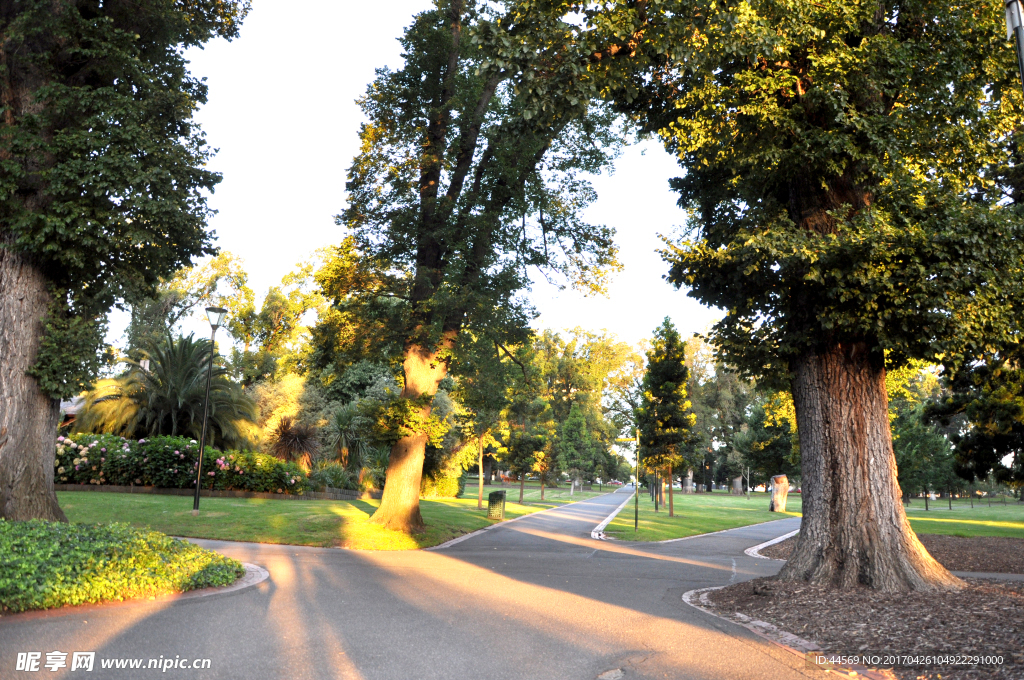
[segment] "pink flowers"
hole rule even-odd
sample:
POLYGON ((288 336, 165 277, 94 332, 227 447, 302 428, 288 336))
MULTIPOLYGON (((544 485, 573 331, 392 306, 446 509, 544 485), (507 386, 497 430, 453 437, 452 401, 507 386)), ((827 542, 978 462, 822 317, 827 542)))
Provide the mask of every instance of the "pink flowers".
POLYGON ((208 476, 215 476, 215 471, 210 471, 208 474, 208 476))
POLYGON ((60 435, 57 439, 58 442, 63 442, 65 441, 65 437, 61 436, 60 435))

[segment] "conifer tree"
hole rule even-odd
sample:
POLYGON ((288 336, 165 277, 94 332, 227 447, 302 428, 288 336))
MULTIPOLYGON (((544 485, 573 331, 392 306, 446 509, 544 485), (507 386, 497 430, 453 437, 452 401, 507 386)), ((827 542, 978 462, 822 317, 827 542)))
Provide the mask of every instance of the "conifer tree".
POLYGON ((686 364, 685 344, 667 316, 655 331, 648 357, 648 366, 643 380, 641 400, 636 420, 640 431, 640 445, 642 461, 647 467, 657 469, 666 468, 670 471, 669 478, 670 491, 673 477, 671 470, 682 465, 696 465, 691 431, 696 418, 690 411, 691 404, 687 397, 687 384, 689 373, 686 364))

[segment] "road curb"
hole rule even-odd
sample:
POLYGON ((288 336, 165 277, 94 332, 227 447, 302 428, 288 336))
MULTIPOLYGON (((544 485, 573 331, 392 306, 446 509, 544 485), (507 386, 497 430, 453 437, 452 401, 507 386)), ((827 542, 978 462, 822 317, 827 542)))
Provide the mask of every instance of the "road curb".
POLYGON ((776 522, 786 521, 793 518, 784 518, 782 519, 769 521, 735 527, 728 529, 682 537, 681 538, 667 539, 661 541, 651 542, 654 544, 661 544, 672 543, 699 538, 750 528, 750 527, 767 525, 776 522))
POLYGON ((636 491, 635 491, 607 517, 592 530, 591 534, 591 538, 598 540, 613 540, 605 536, 604 530, 608 525, 634 497, 636 495, 636 491))
POLYGON ((799 533, 799 529, 798 529, 778 537, 754 546, 745 550, 744 553, 749 556, 762 559, 775 559, 764 556, 759 553, 760 550, 783 541, 799 533))
POLYGON ((0 625, 17 623, 37 619, 54 618, 73 615, 79 615, 99 610, 164 603, 172 603, 234 592, 255 586, 269 578, 269 571, 258 565, 247 563, 242 563, 246 573, 229 586, 212 587, 148 598, 137 598, 126 600, 72 605, 40 610, 33 610, 0 616, 0 625))
MULTIPOLYGON (((731 618, 719 614, 711 609, 707 596, 712 591, 721 589, 727 586, 714 586, 687 591, 681 598, 684 603, 706 614, 735 625, 739 625, 772 644, 806 661, 808 653, 824 651, 817 644, 782 630, 770 623, 753 619, 736 611, 731 618)), ((832 672, 842 677, 861 678, 868 680, 896 680, 896 676, 890 670, 870 668, 858 665, 844 666, 831 666, 820 669, 826 672, 832 672)))

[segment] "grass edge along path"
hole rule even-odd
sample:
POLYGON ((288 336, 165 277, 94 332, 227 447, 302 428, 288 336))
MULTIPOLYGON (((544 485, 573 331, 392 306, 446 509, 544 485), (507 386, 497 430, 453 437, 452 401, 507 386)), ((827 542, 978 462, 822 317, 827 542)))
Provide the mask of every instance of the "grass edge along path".
MULTIPOLYGON (((719 492, 708 494, 674 494, 675 517, 669 519, 666 507, 662 506, 656 514, 649 496, 642 492, 640 498, 640 530, 634 534, 634 515, 632 505, 626 507, 605 530, 605 534, 618 540, 652 542, 682 538, 801 515, 801 496, 790 494, 785 514, 767 512, 769 494, 754 493, 748 502, 746 497, 719 492)), ((994 536, 1024 538, 1024 504, 1009 504, 976 502, 973 509, 966 500, 953 501, 953 510, 949 510, 947 500, 932 501, 926 513, 922 499, 914 499, 913 503, 905 508, 913 530, 921 534, 937 534, 967 537, 980 536, 994 536)))
POLYGON ((625 541, 654 542, 688 537, 793 517, 801 517, 801 498, 790 495, 786 513, 771 513, 767 511, 769 494, 753 493, 750 498, 724 493, 683 494, 676 492, 673 499, 675 517, 669 517, 667 505, 659 507, 659 511, 655 513, 649 494, 641 490, 640 499, 639 530, 634 532, 634 505, 627 505, 603 531, 608 537, 625 541))
POLYGON ((240 562, 212 551, 158 532, 136 529, 124 523, 96 524, 69 524, 39 520, 16 522, 0 519, 0 614, 159 596, 234 583, 246 571, 240 562))
MULTIPOLYGON (((486 517, 486 502, 483 510, 477 510, 476 498, 438 499, 422 499, 419 504, 428 529, 419 535, 384 529, 367 522, 381 501, 376 500, 326 501, 287 501, 240 498, 202 498, 199 517, 191 516, 191 498, 150 494, 134 494, 71 491, 57 493, 60 504, 70 521, 78 523, 100 523, 123 521, 140 528, 149 528, 172 535, 192 538, 369 550, 411 550, 435 546, 468 533, 499 523, 486 517)), ((565 504, 559 501, 520 505, 507 499, 504 519, 508 520, 565 504)), ((583 499, 578 493, 572 502, 583 499)))

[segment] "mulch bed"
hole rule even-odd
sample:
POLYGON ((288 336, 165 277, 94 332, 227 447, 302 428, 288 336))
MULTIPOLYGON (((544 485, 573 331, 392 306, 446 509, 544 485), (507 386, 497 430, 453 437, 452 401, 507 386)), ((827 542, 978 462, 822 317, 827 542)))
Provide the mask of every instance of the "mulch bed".
POLYGON ((1024 677, 1024 583, 967 580, 968 588, 956 593, 916 593, 886 594, 863 588, 844 591, 831 591, 805 584, 778 582, 768 579, 758 579, 711 592, 708 597, 716 612, 728 618, 734 611, 772 624, 785 631, 818 644, 827 652, 835 654, 902 654, 1003 655, 1005 664, 974 669, 958 668, 893 668, 892 673, 901 680, 1019 680, 1024 677))
MULTIPOLYGON (((1024 573, 1024 539, 1003 537, 962 537, 941 535, 919 534, 919 538, 933 557, 951 571, 1006 573, 1024 573)), ((782 542, 760 550, 761 555, 774 559, 787 560, 795 546, 796 536, 782 542)))

